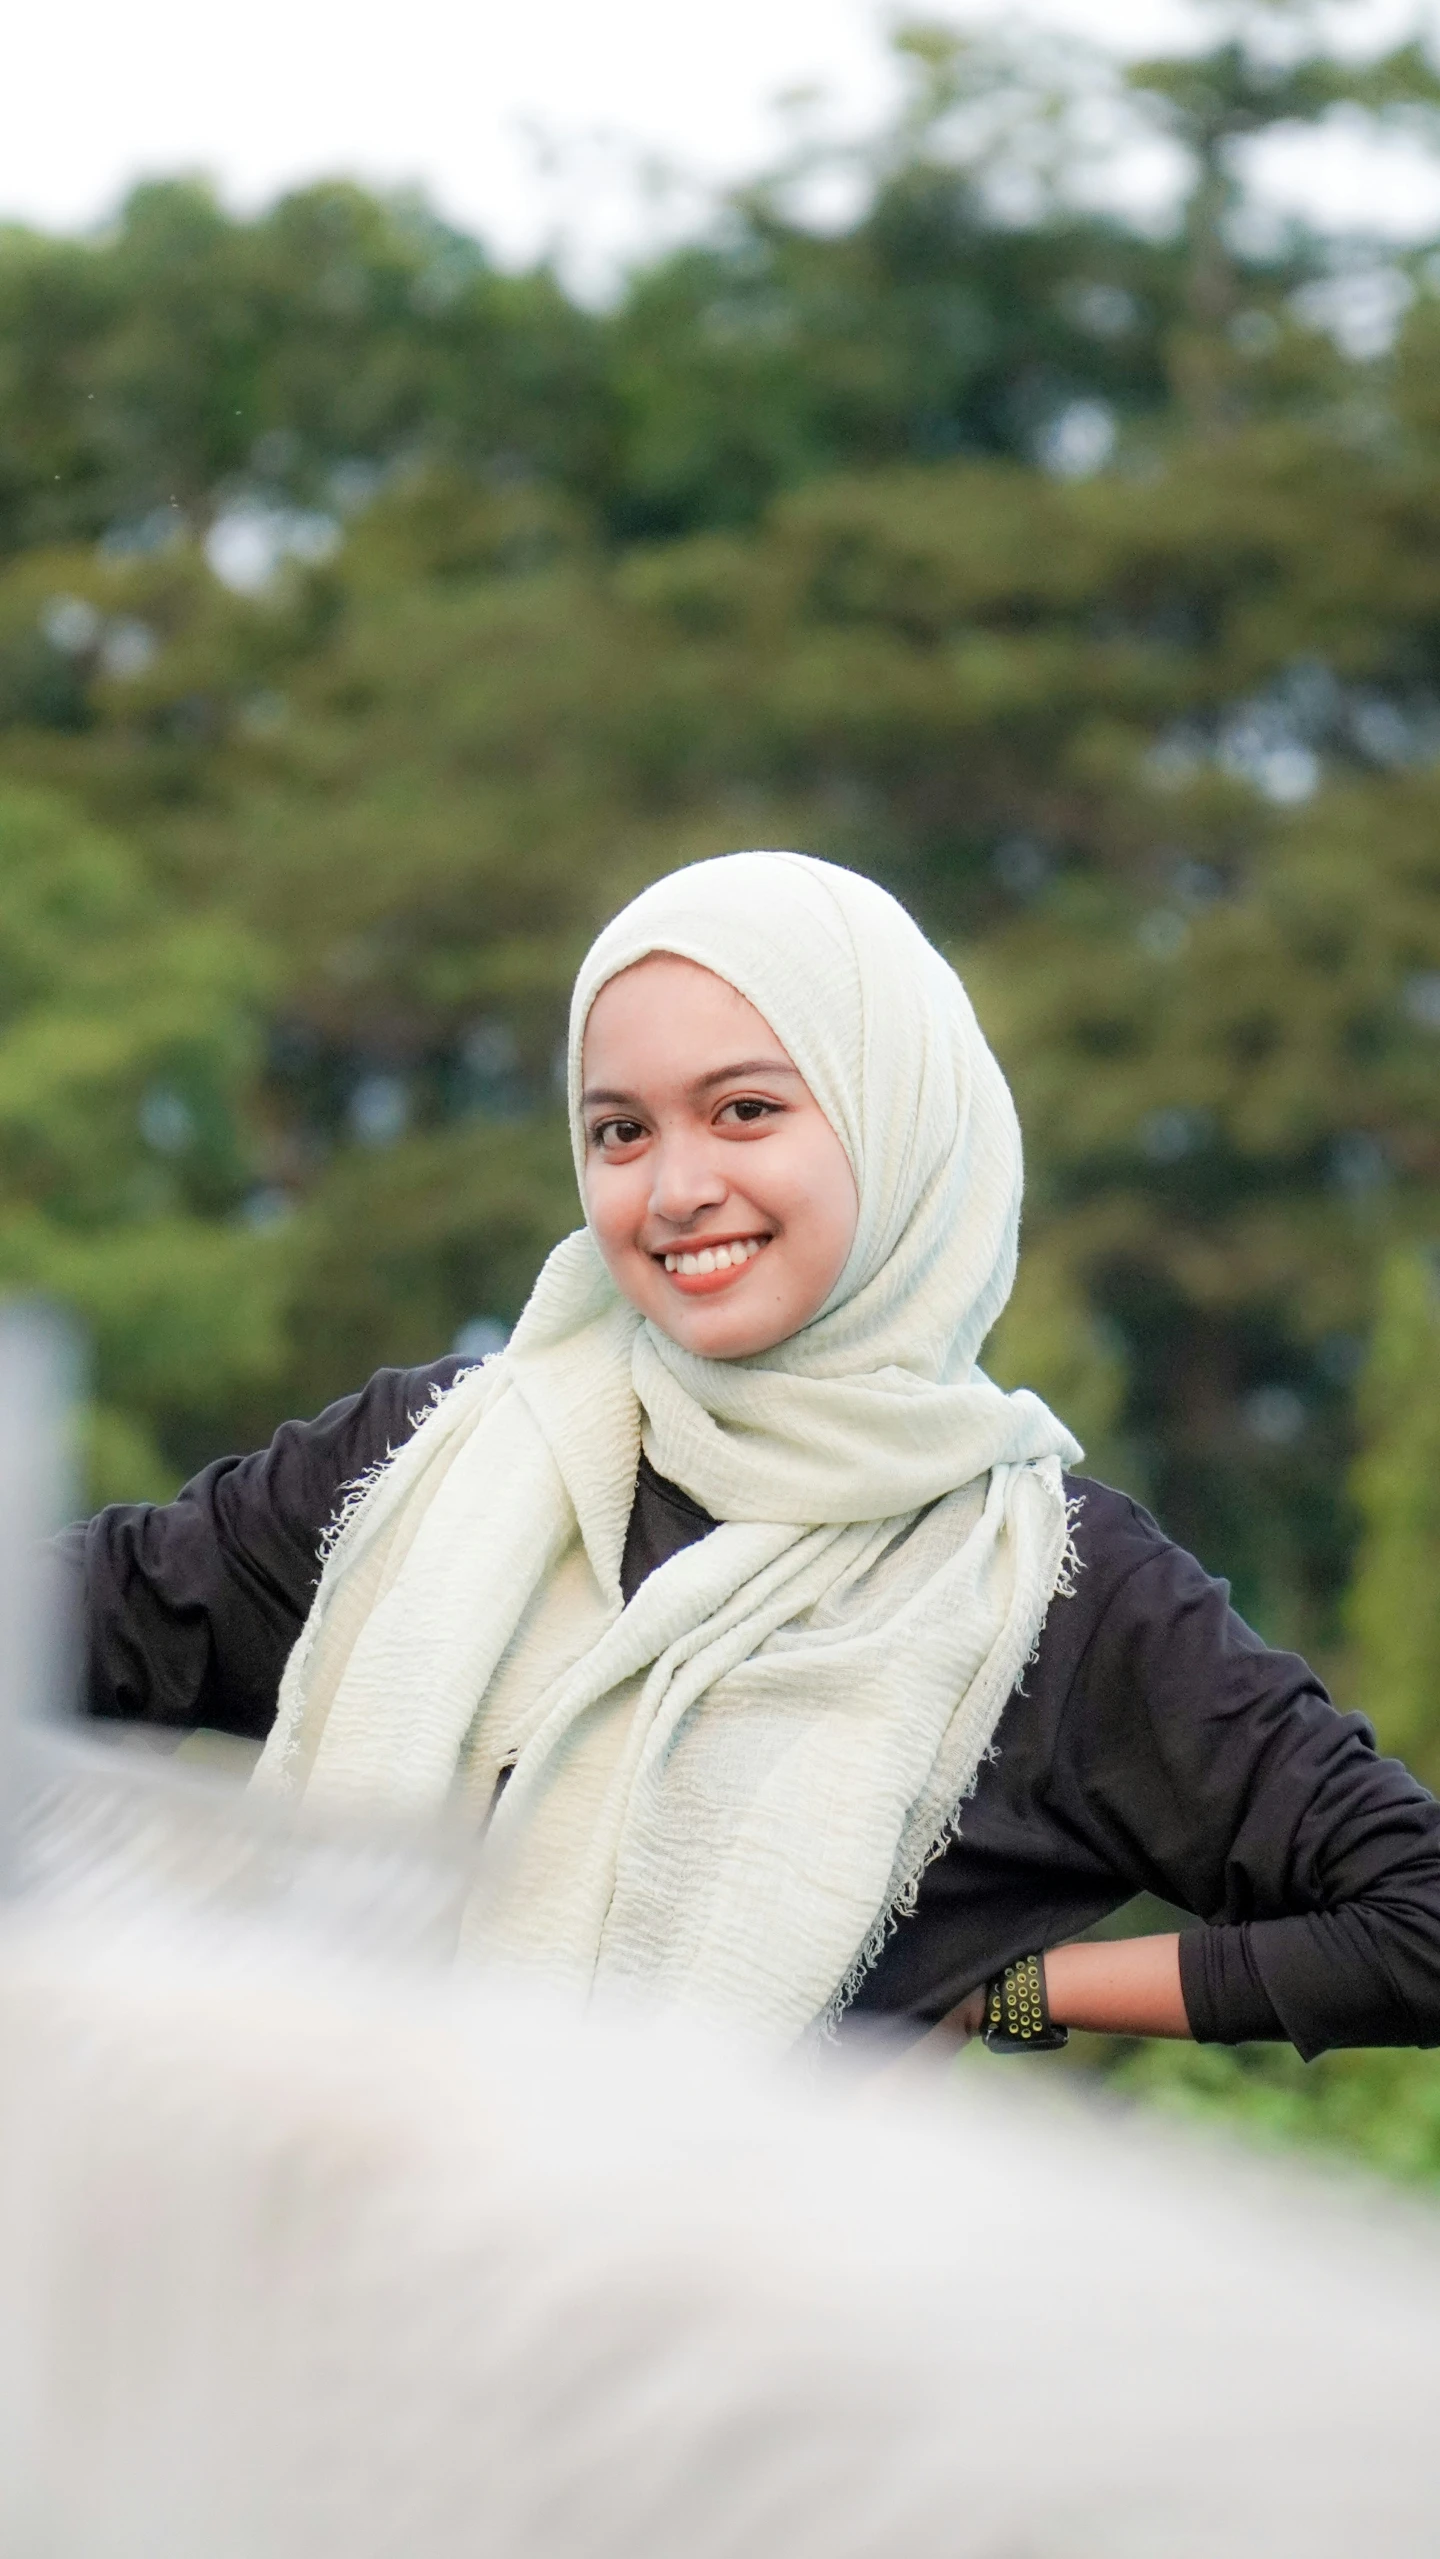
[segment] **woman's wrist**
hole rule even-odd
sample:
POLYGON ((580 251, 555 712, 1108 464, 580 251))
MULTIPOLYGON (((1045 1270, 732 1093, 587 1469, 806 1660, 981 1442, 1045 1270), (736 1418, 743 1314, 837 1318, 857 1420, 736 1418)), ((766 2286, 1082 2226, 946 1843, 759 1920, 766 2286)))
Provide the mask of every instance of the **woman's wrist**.
POLYGON ((1047 2052, 1062 2048, 1068 2040, 1068 2027, 1054 2018, 1048 2003, 1044 1954, 1037 1951, 1010 1961, 984 1988, 983 2034, 988 2049, 996 2053, 1047 2052))
MULTIPOLYGON (((1188 2039, 1192 2032, 1185 2008, 1180 1976, 1178 1935, 1066 1944, 1035 1958, 1042 1968, 1045 2013, 1054 2026, 1081 2031, 1188 2039)), ((944 2018, 925 2041, 951 2048, 985 2032, 992 1983, 978 1987, 944 2018)))
POLYGON ((1056 2024, 1090 2032, 1189 2039, 1191 2032, 1181 1985, 1178 1935, 1070 1943, 1050 1950, 1043 1959, 1049 2012, 1056 2024))

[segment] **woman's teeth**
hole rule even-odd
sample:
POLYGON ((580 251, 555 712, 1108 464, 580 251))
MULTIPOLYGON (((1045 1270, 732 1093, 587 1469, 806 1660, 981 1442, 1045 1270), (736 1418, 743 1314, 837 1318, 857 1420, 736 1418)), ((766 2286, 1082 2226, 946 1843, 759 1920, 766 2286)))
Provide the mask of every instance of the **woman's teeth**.
POLYGON ((667 1272, 691 1276, 737 1266, 756 1256, 762 1248, 761 1239, 749 1238, 730 1243, 704 1248, 697 1252, 665 1253, 664 1266, 667 1272))

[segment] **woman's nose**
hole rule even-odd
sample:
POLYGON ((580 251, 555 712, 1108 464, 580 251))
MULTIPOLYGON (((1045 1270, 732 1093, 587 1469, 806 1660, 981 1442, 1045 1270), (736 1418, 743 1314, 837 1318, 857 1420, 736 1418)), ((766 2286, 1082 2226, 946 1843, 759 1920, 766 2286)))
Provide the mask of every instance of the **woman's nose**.
POLYGON ((712 1147, 689 1137, 674 1136, 661 1140, 652 1159, 653 1170, 650 1203, 652 1213, 676 1227, 690 1222, 702 1211, 719 1205, 726 1198, 728 1186, 712 1147))

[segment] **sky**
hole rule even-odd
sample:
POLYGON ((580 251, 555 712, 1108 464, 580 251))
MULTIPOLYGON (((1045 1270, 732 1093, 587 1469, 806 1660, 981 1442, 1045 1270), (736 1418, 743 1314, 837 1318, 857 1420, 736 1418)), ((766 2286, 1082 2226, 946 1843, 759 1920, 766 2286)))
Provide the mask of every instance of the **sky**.
MULTIPOLYGON (((818 88, 826 102, 809 113, 852 133, 879 123, 895 91, 884 43, 886 0, 600 0, 295 0, 247 0, 244 12, 204 9, 186 0, 68 0, 65 9, 15 11, 7 27, 0 118, 0 217, 77 231, 102 222, 137 176, 203 170, 233 207, 251 209, 307 178, 344 173, 381 186, 418 185, 447 217, 481 234, 506 264, 556 252, 573 280, 600 292, 626 258, 698 224, 717 189, 771 161, 785 128, 774 102, 783 92, 818 88)), ((1381 149, 1344 130, 1267 144, 1260 173, 1269 200, 1411 237, 1440 231, 1440 168, 1394 140, 1381 149)), ((1183 0, 1030 0, 1033 19, 1132 53, 1201 41, 1218 14, 1183 0)), ((1121 155, 1094 183, 1157 216, 1175 188, 1175 164, 1157 149, 1121 155)), ((1418 11, 1395 0, 1341 0, 1328 14, 1349 48, 1360 53, 1411 31, 1418 11)), ((931 0, 909 13, 971 25, 998 14, 1002 0, 931 0)), ((1432 28, 1440 0, 1423 0, 1432 28)))

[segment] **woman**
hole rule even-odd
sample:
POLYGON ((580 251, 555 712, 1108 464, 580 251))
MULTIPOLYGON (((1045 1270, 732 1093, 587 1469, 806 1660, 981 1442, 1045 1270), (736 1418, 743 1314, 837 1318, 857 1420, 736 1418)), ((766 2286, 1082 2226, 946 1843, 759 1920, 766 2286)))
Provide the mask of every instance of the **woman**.
POLYGON ((1126 1497, 1065 1473, 1081 1452, 1035 1395, 1001 1393, 974 1364, 1013 1282, 1022 1180, 1012 1101, 957 979, 892 898, 860 877, 794 854, 748 853, 694 866, 648 889, 599 936, 571 1006, 570 1111, 586 1225, 553 1253, 502 1356, 384 1375, 310 1425, 286 1425, 265 1453, 213 1465, 167 1507, 115 1507, 82 1530, 93 1713, 268 1736, 256 1783, 327 1806, 435 1808, 457 1794, 494 1846, 469 1932, 474 1952, 576 1985, 629 1985, 784 2040, 848 2015, 979 2024, 999 2047, 1044 2047, 1071 2026, 1224 2040, 1289 2037, 1306 2056, 1334 2044, 1440 2041, 1440 1808, 1293 1657, 1270 1652, 1229 1612, 1225 1594, 1126 1497), (1112 1944, 1065 1942, 1143 1888, 1202 1915, 1193 1931, 1112 1944))

